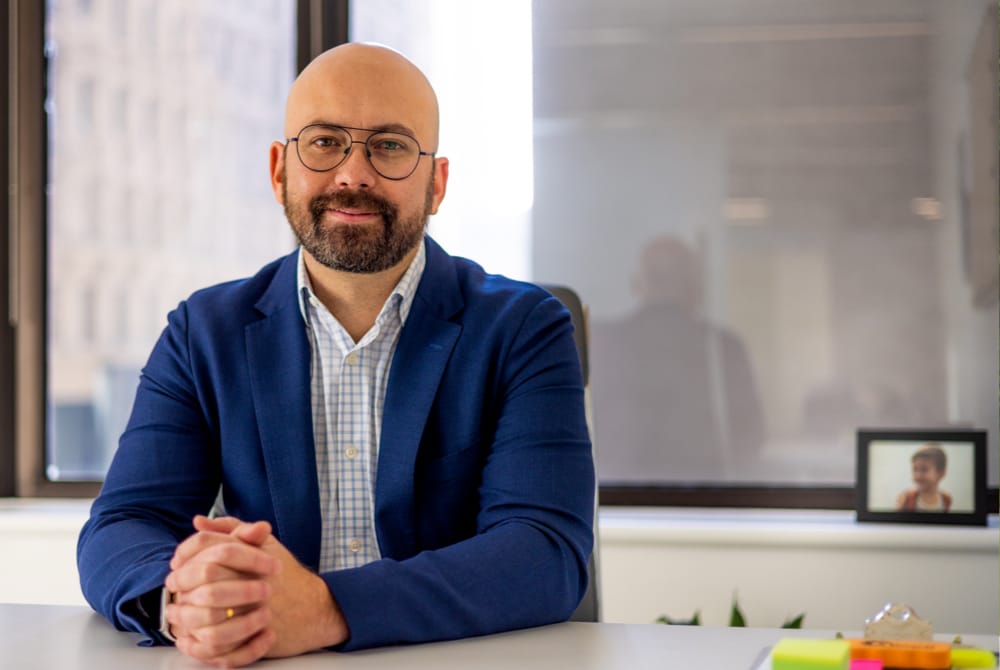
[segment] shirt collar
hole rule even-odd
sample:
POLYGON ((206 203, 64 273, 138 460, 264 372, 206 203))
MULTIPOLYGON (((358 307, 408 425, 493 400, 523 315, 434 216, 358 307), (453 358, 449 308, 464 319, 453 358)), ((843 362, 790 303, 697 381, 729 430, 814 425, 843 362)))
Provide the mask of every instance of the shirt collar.
MULTIPOLYGON (((379 314, 377 321, 383 319, 387 310, 391 305, 398 304, 398 311, 401 325, 405 323, 412 305, 423 272, 426 265, 426 248, 422 239, 419 245, 418 252, 391 293, 379 314)), ((300 310, 306 323, 309 323, 307 305, 311 299, 316 298, 303 258, 303 251, 300 245, 297 263, 297 292, 300 310)))

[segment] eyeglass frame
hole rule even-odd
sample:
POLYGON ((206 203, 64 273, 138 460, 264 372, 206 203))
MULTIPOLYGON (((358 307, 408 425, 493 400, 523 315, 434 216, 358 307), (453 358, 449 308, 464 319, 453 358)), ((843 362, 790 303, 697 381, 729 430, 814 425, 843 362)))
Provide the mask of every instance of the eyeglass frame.
POLYGON ((365 157, 371 167, 380 177, 392 181, 401 181, 410 177, 419 166, 420 157, 425 156, 436 157, 436 152, 423 151, 418 140, 407 133, 391 130, 361 128, 324 123, 311 123, 300 129, 296 136, 286 139, 286 145, 291 142, 296 142, 296 154, 302 166, 313 172, 328 172, 340 166, 350 157, 354 145, 359 143, 365 146, 365 157), (301 155, 300 150, 299 138, 303 132, 314 127, 318 127, 336 129, 348 131, 354 130, 370 133, 369 137, 363 141, 354 139, 350 132, 346 132, 350 139, 350 145, 345 151, 342 159, 330 167, 322 170, 313 168, 306 164, 301 155), (413 141, 417 147, 417 158, 410 172, 403 177, 390 177, 383 174, 373 163, 371 157, 371 151, 368 145, 368 141, 377 134, 391 134, 400 135, 413 141))

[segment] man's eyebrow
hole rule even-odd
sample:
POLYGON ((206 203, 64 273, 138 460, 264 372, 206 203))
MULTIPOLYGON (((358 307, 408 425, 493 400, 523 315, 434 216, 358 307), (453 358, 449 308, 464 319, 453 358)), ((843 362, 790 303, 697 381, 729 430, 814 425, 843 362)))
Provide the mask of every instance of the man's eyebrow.
POLYGON ((392 132, 404 134, 415 137, 415 131, 404 124, 398 123, 390 123, 386 124, 383 124, 371 129, 382 132, 392 132))
POLYGON ((404 134, 412 137, 416 136, 415 131, 404 124, 393 122, 381 124, 368 128, 360 128, 326 120, 313 120, 308 125, 320 125, 338 127, 354 130, 359 130, 377 132, 391 132, 404 134))

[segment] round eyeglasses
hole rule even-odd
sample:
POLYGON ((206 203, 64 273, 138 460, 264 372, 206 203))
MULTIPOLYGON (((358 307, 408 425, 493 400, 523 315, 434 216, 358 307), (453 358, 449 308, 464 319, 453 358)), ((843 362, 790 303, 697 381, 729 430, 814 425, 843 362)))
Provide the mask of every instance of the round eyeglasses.
POLYGON ((416 139, 403 133, 319 124, 304 127, 296 137, 288 138, 287 142, 295 142, 298 156, 303 165, 312 171, 321 172, 332 170, 346 160, 355 144, 364 144, 366 156, 373 169, 381 176, 390 180, 406 180, 416 169, 422 156, 435 156, 434 152, 422 151, 416 139), (365 141, 353 140, 349 130, 371 133, 365 141))

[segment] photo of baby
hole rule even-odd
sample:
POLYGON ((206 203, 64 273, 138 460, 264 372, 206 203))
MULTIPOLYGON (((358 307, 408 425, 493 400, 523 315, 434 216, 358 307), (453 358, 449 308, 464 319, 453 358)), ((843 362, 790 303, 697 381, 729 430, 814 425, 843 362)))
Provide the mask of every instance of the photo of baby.
POLYGON ((896 512, 949 512, 952 504, 952 496, 938 486, 947 473, 947 455, 938 443, 928 443, 914 452, 911 458, 911 473, 914 486, 899 493, 896 500, 896 512))
POLYGON ((932 435, 922 439, 910 439, 903 437, 896 439, 875 438, 869 441, 862 457, 866 462, 864 511, 883 514, 940 515, 970 514, 975 510, 975 448, 972 442, 942 439, 932 435))

